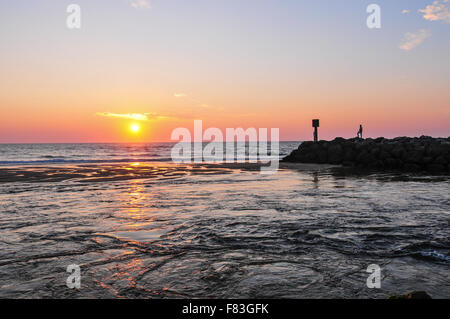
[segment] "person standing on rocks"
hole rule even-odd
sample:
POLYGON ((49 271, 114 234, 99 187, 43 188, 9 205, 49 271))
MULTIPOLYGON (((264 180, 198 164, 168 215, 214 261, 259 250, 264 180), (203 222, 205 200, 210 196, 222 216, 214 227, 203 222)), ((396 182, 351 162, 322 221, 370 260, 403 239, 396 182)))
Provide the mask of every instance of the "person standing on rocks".
POLYGON ((363 128, 361 124, 359 130, 357 133, 357 138, 361 138, 362 140, 363 136, 363 128))

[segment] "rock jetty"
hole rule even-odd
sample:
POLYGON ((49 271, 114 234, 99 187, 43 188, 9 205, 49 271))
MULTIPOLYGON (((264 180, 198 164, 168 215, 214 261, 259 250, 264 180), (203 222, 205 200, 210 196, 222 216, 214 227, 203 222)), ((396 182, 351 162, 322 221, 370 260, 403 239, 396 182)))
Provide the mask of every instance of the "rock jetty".
POLYGON ((432 298, 429 294, 424 291, 414 291, 404 295, 394 295, 387 298, 389 299, 432 299, 432 298))
POLYGON ((367 169, 382 170, 398 170, 412 172, 417 172, 450 173, 450 138, 435 138, 423 136, 419 138, 400 137, 392 139, 387 139, 382 137, 375 139, 361 139, 355 138, 351 139, 337 138, 332 141, 304 142, 299 146, 300 147, 282 160, 284 162, 330 164, 367 169))

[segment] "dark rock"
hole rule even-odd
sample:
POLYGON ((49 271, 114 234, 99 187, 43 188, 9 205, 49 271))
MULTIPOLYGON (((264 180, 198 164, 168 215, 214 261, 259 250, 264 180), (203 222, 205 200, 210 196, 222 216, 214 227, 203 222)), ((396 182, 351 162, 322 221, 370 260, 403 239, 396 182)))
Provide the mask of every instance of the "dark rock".
POLYGON ((440 156, 435 159, 437 160, 434 160, 435 165, 436 164, 443 165, 449 164, 448 163, 445 157, 444 156, 440 156))
POLYGON ((415 291, 413 292, 412 292, 407 295, 408 299, 431 299, 433 298, 424 291, 415 291))
POLYGON ((383 149, 382 149, 379 154, 379 158, 383 160, 388 159, 386 158, 390 158, 390 153, 383 149))
POLYGON ((302 149, 306 149, 312 147, 314 144, 314 142, 308 141, 307 142, 303 142, 299 147, 298 149, 300 150, 302 149))
POLYGON ((359 165, 360 164, 364 164, 364 166, 368 166, 368 164, 374 161, 374 157, 368 152, 369 151, 363 150, 357 157, 356 159, 359 165))
POLYGON ((319 151, 318 152, 318 163, 323 164, 325 164, 329 162, 328 159, 328 153, 326 149, 324 148, 319 151))
POLYGON ((438 172, 442 172, 446 170, 446 167, 444 165, 436 164, 430 164, 426 166, 427 171, 438 173, 438 172))
POLYGON ((433 298, 424 291, 414 291, 404 295, 394 295, 389 297, 388 299, 431 299, 433 298))
POLYGON ((435 138, 423 136, 419 138, 400 137, 393 139, 386 139, 381 137, 376 139, 345 139, 338 137, 332 141, 308 142, 303 143, 289 155, 282 161, 291 162, 329 164, 341 164, 347 166, 366 168, 381 170, 392 169, 415 172, 420 171, 426 171, 436 173, 447 173, 450 169, 450 140, 446 138, 435 138))
POLYGON ((385 167, 385 165, 383 161, 382 160, 378 160, 373 163, 371 163, 371 167, 378 169, 384 169, 385 167))
POLYGON ((427 155, 432 157, 436 157, 439 156, 444 153, 444 147, 440 144, 434 143, 430 145, 429 146, 427 150, 427 155))
POLYGON ((336 143, 342 143, 347 141, 345 139, 341 137, 338 137, 336 138, 331 142, 336 143))
POLYGON ((413 150, 409 152, 408 151, 406 158, 405 156, 405 161, 409 162, 410 163, 422 163, 423 161, 423 159, 424 151, 417 150, 413 150))
POLYGON ((420 170, 422 168, 419 165, 411 163, 406 163, 405 165, 404 163, 403 169, 407 171, 415 172, 420 170))
POLYGON ((356 151, 355 153, 352 149, 348 149, 345 151, 344 160, 345 161, 350 162, 354 162, 356 157, 356 151))
MULTIPOLYGON (((349 167, 354 167, 355 165, 355 163, 351 161, 345 161, 341 164, 344 166, 349 167)), ((450 170, 450 165, 449 168, 450 170)))
POLYGON ((400 164, 400 161, 396 159, 391 158, 387 158, 384 160, 385 166, 386 168, 391 169, 395 169, 399 168, 400 164))
POLYGON ((392 150, 391 155, 392 153, 392 156, 398 159, 404 158, 403 157, 403 153, 404 155, 405 151, 403 147, 399 146, 392 150))
POLYGON ((328 159, 331 164, 339 164, 343 162, 344 156, 343 147, 339 144, 335 144, 331 146, 330 146, 328 150, 328 159))
POLYGON ((376 147, 374 147, 369 150, 370 154, 374 157, 378 157, 378 156, 380 152, 380 148, 375 146, 376 147))

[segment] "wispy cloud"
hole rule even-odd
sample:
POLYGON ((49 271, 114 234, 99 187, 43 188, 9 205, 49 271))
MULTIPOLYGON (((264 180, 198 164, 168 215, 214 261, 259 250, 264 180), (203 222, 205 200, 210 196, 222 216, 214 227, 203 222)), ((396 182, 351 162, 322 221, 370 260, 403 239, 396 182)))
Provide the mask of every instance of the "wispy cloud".
POLYGON ((95 115, 106 117, 119 118, 132 120, 139 121, 148 121, 152 120, 165 119, 170 118, 167 116, 159 115, 155 113, 130 113, 122 114, 106 112, 99 112, 95 115))
POLYGON ((188 95, 184 93, 174 93, 174 97, 179 98, 187 97, 188 95))
POLYGON ((135 1, 131 1, 130 4, 132 7, 137 9, 139 8, 143 8, 150 9, 151 7, 151 6, 148 0, 133 0, 135 1))
POLYGON ((446 23, 450 23, 450 0, 436 0, 438 1, 434 1, 431 5, 427 5, 425 9, 420 9, 419 12, 423 14, 423 18, 429 21, 442 21, 446 23))
POLYGON ((413 33, 409 32, 404 35, 399 46, 400 49, 407 51, 411 50, 419 45, 424 42, 427 38, 431 36, 431 31, 426 29, 422 29, 417 32, 413 33))
POLYGON ((411 10, 405 9, 403 11, 402 9, 402 14, 408 14, 410 11, 411 10))

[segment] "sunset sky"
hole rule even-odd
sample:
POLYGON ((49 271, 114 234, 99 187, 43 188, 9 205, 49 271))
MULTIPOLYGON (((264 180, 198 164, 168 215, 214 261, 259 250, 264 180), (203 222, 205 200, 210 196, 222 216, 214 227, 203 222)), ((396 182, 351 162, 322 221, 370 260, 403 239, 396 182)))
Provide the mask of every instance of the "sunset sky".
POLYGON ((361 122, 367 136, 450 136, 450 0, 317 1, 295 0, 42 0, 0 0, 0 143, 71 142, 135 142, 170 141, 170 133, 177 127, 192 128, 194 119, 204 120, 204 127, 280 128, 281 140, 307 140, 312 138, 311 118, 321 118, 320 138, 354 137, 361 122), (81 29, 68 29, 66 8, 71 2, 81 6, 81 29), (381 29, 368 29, 366 8, 372 2, 381 6, 381 29), (139 132, 131 132, 130 126, 137 123, 140 127, 139 132))

